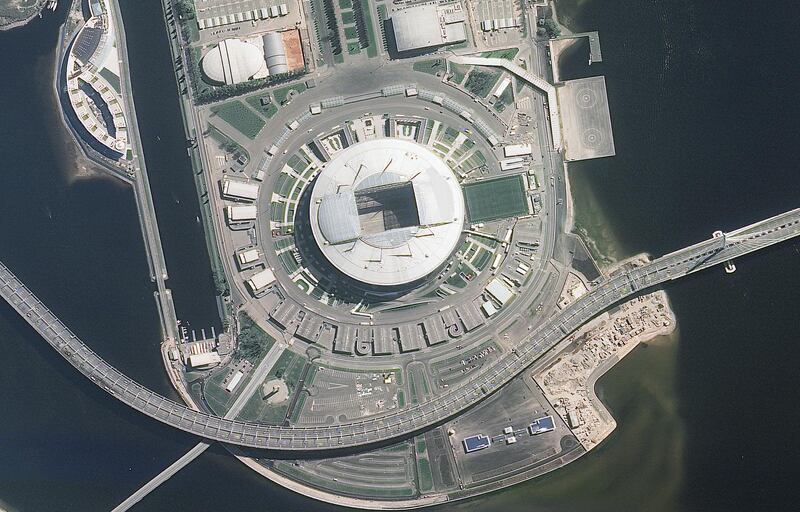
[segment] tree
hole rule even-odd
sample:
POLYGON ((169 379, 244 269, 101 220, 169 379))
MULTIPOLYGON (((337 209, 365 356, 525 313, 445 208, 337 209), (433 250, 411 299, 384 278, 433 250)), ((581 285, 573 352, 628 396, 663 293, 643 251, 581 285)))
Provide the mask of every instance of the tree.
POLYGON ((497 77, 495 73, 473 70, 470 74, 465 84, 465 88, 477 96, 481 97, 485 97, 489 92, 497 77))
POLYGON ((177 0, 174 5, 174 8, 180 20, 186 20, 195 18, 195 8, 193 2, 190 0, 177 0))
POLYGON ((260 360, 267 348, 267 344, 271 339, 246 313, 242 313, 239 318, 240 330, 238 337, 238 351, 241 356, 249 360, 250 362, 255 363, 260 360))
POLYGON ((555 38, 561 36, 561 29, 559 25, 552 19, 547 19, 543 21, 543 26, 549 38, 555 38))

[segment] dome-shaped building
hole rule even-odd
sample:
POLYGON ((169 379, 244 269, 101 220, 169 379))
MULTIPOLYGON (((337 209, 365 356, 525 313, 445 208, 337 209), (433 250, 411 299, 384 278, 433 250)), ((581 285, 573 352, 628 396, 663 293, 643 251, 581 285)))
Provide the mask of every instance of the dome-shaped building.
POLYGON ((464 199, 456 177, 444 161, 427 148, 415 142, 387 138, 367 141, 352 145, 338 153, 315 180, 310 199, 310 224, 316 243, 327 260, 343 273, 356 281, 382 287, 404 286, 421 280, 443 265, 455 249, 460 239, 465 219, 464 199))
POLYGON ((262 49, 252 44, 236 39, 228 39, 221 42, 215 47, 207 52, 202 59, 201 63, 202 71, 209 80, 221 84, 235 84, 247 81, 260 74, 266 76, 267 72, 266 64, 262 49))

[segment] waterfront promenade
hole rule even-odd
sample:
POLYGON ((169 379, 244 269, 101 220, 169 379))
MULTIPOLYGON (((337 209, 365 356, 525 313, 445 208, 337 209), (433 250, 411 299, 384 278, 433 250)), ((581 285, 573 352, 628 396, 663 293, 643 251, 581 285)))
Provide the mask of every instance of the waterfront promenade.
POLYGON ((731 232, 722 237, 713 237, 607 279, 587 294, 541 324, 517 344, 516 349, 461 386, 452 388, 429 401, 389 413, 338 425, 303 427, 285 427, 239 421, 196 411, 159 395, 126 376, 91 350, 73 333, 4 265, 0 262, 0 295, 69 362, 99 386, 131 407, 164 423, 207 439, 244 446, 282 451, 323 451, 379 443, 410 435, 455 415, 499 389, 582 324, 617 303, 645 289, 727 261, 800 235, 800 209, 796 209, 731 232))

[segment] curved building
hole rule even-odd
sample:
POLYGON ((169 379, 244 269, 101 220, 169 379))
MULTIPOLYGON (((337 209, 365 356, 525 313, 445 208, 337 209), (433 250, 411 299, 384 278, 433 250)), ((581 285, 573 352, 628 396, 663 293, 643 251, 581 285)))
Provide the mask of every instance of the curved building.
POLYGON ((215 47, 206 53, 202 59, 201 64, 203 73, 212 81, 222 84, 235 84, 247 81, 257 75, 262 74, 266 75, 266 65, 262 50, 255 45, 236 39, 228 39, 221 42, 215 47))
POLYGON ((464 200, 457 179, 448 166, 426 147, 407 140, 386 138, 357 143, 338 153, 320 174, 311 193, 310 222, 315 240, 325 257, 340 271, 355 280, 377 286, 399 286, 414 282, 432 273, 447 260, 459 242, 465 218, 464 200))
POLYGON ((282 35, 277 32, 269 32, 263 36, 264 53, 268 70, 270 75, 285 73, 289 71, 288 62, 282 35))

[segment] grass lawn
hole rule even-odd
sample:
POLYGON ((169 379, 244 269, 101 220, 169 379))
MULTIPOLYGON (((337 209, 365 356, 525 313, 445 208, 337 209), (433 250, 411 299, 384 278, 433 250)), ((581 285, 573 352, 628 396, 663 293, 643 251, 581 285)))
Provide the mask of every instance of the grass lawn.
POLYGON ((235 141, 220 130, 215 126, 209 123, 208 126, 208 135, 218 143, 221 148, 230 153, 233 154, 238 152, 246 156, 249 161, 250 159, 249 151, 247 151, 235 141))
POLYGON ((372 18, 372 10, 368 0, 356 0, 361 2, 362 6, 364 22, 366 26, 367 37, 369 43, 366 49, 368 57, 372 58, 378 55, 376 40, 372 18))
POLYGON ((199 28, 195 19, 190 19, 192 20, 188 20, 182 25, 189 37, 189 43, 194 43, 199 41, 199 28))
POLYGON ((110 70, 106 68, 102 68, 99 73, 118 93, 121 92, 120 79, 115 73, 110 70))
MULTIPOLYGON (((258 390, 247 402, 241 413, 236 418, 272 424, 279 424, 283 422, 289 405, 289 399, 279 404, 269 404, 261 397, 261 390, 258 390)), ((286 383, 289 389, 289 397, 293 393, 305 363, 305 357, 287 349, 282 353, 265 379, 265 382, 275 378, 280 378, 286 383)))
POLYGON ((257 364, 274 344, 276 340, 258 326, 247 313, 243 312, 239 314, 240 331, 238 337, 238 342, 237 353, 242 357, 247 358, 253 365, 257 364))
POLYGON ((505 177, 468 184, 463 187, 469 217, 471 222, 481 222, 527 214, 528 209, 522 176, 518 175, 505 177))
POLYGON ((339 0, 339 5, 341 9, 348 9, 352 8, 352 0, 339 0))
POLYGON ((347 479, 332 479, 326 475, 319 475, 302 467, 298 467, 286 461, 276 461, 275 469, 282 473, 307 484, 324 489, 330 489, 336 492, 348 495, 365 496, 373 496, 385 498, 410 497, 416 495, 415 490, 412 486, 396 487, 388 487, 372 482, 363 482, 360 486, 347 479))
POLYGON ((433 489, 433 482, 432 473, 429 461, 427 458, 419 458, 417 461, 418 472, 419 488, 421 492, 426 492, 433 489))
POLYGON ((353 55, 360 53, 361 49, 359 43, 357 42, 348 42, 347 44, 347 48, 348 54, 353 55))
POLYGON ((303 83, 298 83, 289 86, 283 87, 274 91, 275 102, 279 104, 283 104, 289 94, 292 90, 296 91, 298 94, 304 92, 308 87, 303 83))
POLYGON ((414 63, 412 67, 414 71, 416 71, 434 75, 437 73, 446 69, 446 61, 443 59, 432 59, 430 60, 418 61, 414 63))
POLYGON ((471 67, 455 64, 450 64, 450 72, 452 72, 452 76, 449 81, 457 84, 461 84, 469 71, 471 67))
POLYGON ((465 88, 477 96, 483 98, 485 98, 491 91, 500 77, 502 73, 498 71, 486 71, 475 69, 468 76, 465 84, 465 88))
POLYGON ((519 51, 519 48, 508 48, 506 49, 496 50, 485 52, 481 54, 482 57, 491 58, 499 58, 508 60, 512 60, 516 56, 519 51))
POLYGON ((250 139, 254 139, 265 125, 264 121, 244 104, 240 101, 236 100, 216 106, 211 109, 213 113, 250 139))
POLYGON ((354 15, 352 11, 344 11, 341 13, 341 17, 343 25, 351 25, 355 23, 355 20, 354 15))
POLYGON ((267 119, 270 119, 276 113, 278 109, 274 102, 271 102, 265 106, 261 104, 261 98, 265 96, 269 97, 269 94, 257 94, 247 97, 245 100, 249 105, 267 119))
POLYGON ((513 95, 513 88, 510 86, 504 90, 502 94, 497 100, 494 105, 495 111, 502 112, 508 105, 512 104, 514 100, 513 95))
POLYGON ((480 248, 479 253, 472 262, 473 266, 475 266, 479 271, 484 269, 488 263, 494 253, 491 252, 483 248, 480 248))
POLYGON ((345 38, 348 40, 357 40, 358 38, 358 32, 355 26, 349 26, 344 28, 345 38))

